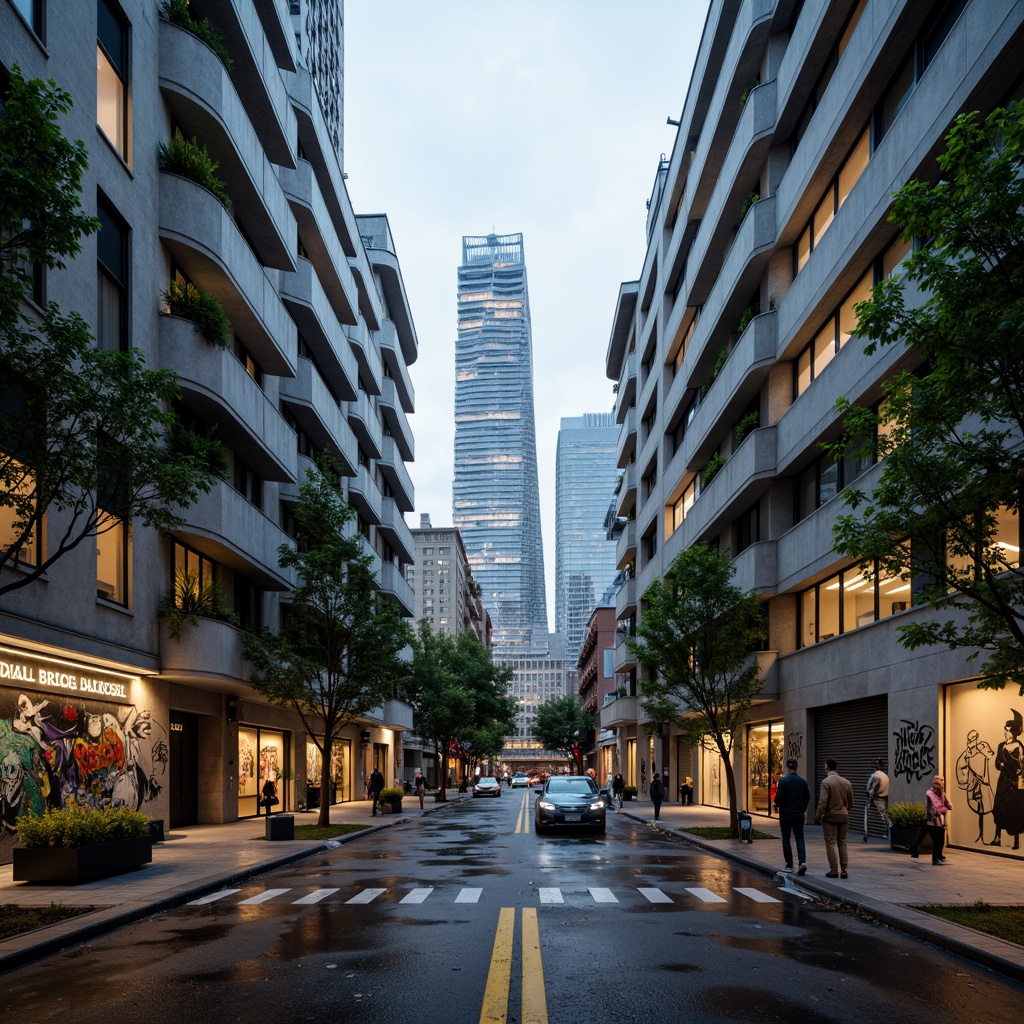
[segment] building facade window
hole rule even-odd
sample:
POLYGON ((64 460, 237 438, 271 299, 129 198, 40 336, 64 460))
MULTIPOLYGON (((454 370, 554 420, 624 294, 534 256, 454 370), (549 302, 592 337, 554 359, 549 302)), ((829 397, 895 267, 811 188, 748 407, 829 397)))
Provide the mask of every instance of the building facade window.
POLYGON ((44 39, 44 5, 43 0, 11 0, 13 5, 39 39, 44 39))
MULTIPOLYGON (((13 561, 25 566, 38 566, 42 557, 42 515, 33 521, 26 531, 16 508, 5 504, 0 504, 0 551, 5 551, 20 540, 20 544, 13 553, 13 561)), ((11 492, 28 497, 35 488, 35 481, 32 473, 16 459, 11 459, 9 465, 11 492)))
POLYGON ((97 0, 97 125, 120 156, 128 161, 128 55, 129 26, 119 7, 110 0, 97 0))
POLYGON ((128 335, 128 306, 129 284, 128 259, 128 229, 124 222, 112 207, 101 198, 97 205, 97 214, 100 224, 97 240, 97 310, 95 330, 98 345, 102 350, 125 351, 130 347, 128 335))
POLYGON ((101 510, 96 541, 96 584, 97 596, 111 602, 128 606, 128 584, 130 553, 130 531, 127 524, 114 515, 101 510))

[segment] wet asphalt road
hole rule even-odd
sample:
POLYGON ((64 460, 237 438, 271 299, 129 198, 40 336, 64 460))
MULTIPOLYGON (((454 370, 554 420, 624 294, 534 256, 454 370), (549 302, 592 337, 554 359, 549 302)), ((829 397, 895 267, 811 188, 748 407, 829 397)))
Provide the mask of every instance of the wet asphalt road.
POLYGON ((207 903, 162 914, 4 977, 0 1019, 25 1023, 63 1019, 133 1023, 342 1021, 471 1024, 506 1013, 508 1022, 565 1022, 692 1021, 993 1022, 1019 1022, 1024 1004, 1024 988, 899 933, 847 916, 778 889, 769 878, 744 870, 624 817, 611 816, 606 835, 537 836, 524 828, 535 796, 518 789, 493 800, 466 801, 413 826, 396 827, 258 878, 207 903), (539 936, 539 955, 530 942, 533 928, 539 936))

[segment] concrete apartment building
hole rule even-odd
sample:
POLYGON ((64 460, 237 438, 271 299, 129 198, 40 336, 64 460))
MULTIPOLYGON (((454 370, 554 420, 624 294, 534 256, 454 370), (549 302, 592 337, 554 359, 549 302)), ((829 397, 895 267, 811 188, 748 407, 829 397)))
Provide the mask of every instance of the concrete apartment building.
MULTIPOLYGON (((289 543, 290 514, 316 451, 329 448, 344 464, 344 491, 354 508, 382 590, 411 616, 414 598, 403 571, 415 552, 402 514, 413 509, 410 364, 417 358, 417 338, 386 216, 356 216, 346 190, 342 146, 342 3, 309 0, 193 0, 190 10, 216 27, 234 64, 231 71, 198 36, 161 18, 158 0, 4 0, 0 5, 0 65, 61 85, 75 100, 62 129, 89 150, 81 202, 103 225, 65 270, 46 273, 45 297, 82 314, 103 344, 140 348, 149 364, 178 374, 183 414, 202 429, 215 426, 228 451, 230 474, 184 513, 184 524, 167 537, 136 524, 74 550, 39 581, 0 600, 0 750, 22 782, 4 810, 4 824, 47 801, 109 804, 119 779, 136 779, 129 803, 173 826, 226 821, 260 812, 256 798, 266 778, 276 781, 282 809, 304 807, 321 767, 299 717, 253 695, 235 626, 207 617, 172 641, 158 611, 182 570, 217 581, 240 622, 276 626, 293 580, 278 564, 278 546, 289 543), (232 324, 235 350, 212 347, 184 319, 166 314, 162 297, 173 280, 188 281, 220 300, 232 324), (160 169, 158 150, 175 129, 207 146, 232 201, 230 211, 195 181, 160 169), (55 765, 54 746, 74 743, 78 777, 42 777, 44 759, 55 765), (37 731, 16 728, 22 694, 35 709, 37 731), (116 753, 82 768, 100 749, 116 753)), ((335 750, 335 799, 361 797, 364 777, 377 765, 389 780, 399 773, 410 708, 395 701, 346 731, 335 750)), ((42 545, 61 519, 45 516, 42 545)))
MULTIPOLYGON (((894 345, 870 355, 853 339, 853 307, 879 278, 896 273, 908 249, 887 219, 891 192, 913 177, 937 178, 935 157, 956 114, 969 109, 985 112, 1022 95, 1024 4, 1003 0, 713 0, 671 154, 660 162, 649 203, 646 256, 638 278, 619 290, 606 360, 607 374, 618 386, 618 566, 631 571, 615 602, 620 629, 629 634, 643 618, 643 593, 683 549, 701 540, 731 549, 739 587, 758 592, 768 606, 769 640, 759 658, 764 683, 735 760, 741 807, 769 815, 773 783, 793 755, 814 788, 822 778, 824 757, 834 755, 853 784, 859 823, 871 761, 880 757, 889 769, 893 800, 920 800, 934 773, 945 773, 953 801, 965 806, 972 772, 990 809, 998 773, 989 756, 1003 738, 1005 722, 1024 707, 1013 686, 1001 692, 978 691, 965 653, 934 648, 909 653, 897 643, 896 626, 930 611, 911 606, 910 584, 895 578, 870 583, 832 550, 832 526, 843 507, 836 494, 855 479, 869 492, 879 466, 829 463, 818 444, 838 437, 837 398, 869 405, 878 401, 881 381, 913 356, 894 345)), ((601 709, 601 726, 614 729, 624 775, 640 786, 656 762, 675 794, 681 777, 692 774, 701 803, 728 804, 718 755, 688 748, 676 730, 646 722, 638 699, 640 670, 622 642, 615 653, 615 672, 628 693, 601 709)), ((989 816, 979 843, 977 815, 954 814, 950 840, 971 850, 991 850, 994 829, 989 816)), ((1007 514, 999 535, 1012 551, 1021 545, 1019 521, 1007 514)), ((1020 857, 1003 835, 1001 853, 1020 857)))

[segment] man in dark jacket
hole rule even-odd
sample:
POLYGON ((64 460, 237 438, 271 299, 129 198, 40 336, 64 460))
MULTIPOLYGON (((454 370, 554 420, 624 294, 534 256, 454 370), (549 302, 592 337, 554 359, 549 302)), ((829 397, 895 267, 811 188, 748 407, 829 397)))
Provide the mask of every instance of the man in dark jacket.
POLYGON ((376 817, 381 792, 384 787, 384 778, 382 774, 378 769, 374 768, 370 775, 368 788, 372 802, 372 815, 376 817))
POLYGON ((649 793, 654 807, 654 820, 660 820, 660 811, 664 796, 664 786, 659 773, 655 772, 649 789, 649 793))
POLYGON ((804 829, 806 811, 810 801, 810 795, 807 783, 797 772, 798 764, 797 759, 791 758, 787 761, 788 774, 781 778, 777 784, 774 802, 779 818, 784 856, 787 871, 793 871, 791 833, 796 841, 798 864, 797 873, 803 875, 806 871, 806 859, 804 829))

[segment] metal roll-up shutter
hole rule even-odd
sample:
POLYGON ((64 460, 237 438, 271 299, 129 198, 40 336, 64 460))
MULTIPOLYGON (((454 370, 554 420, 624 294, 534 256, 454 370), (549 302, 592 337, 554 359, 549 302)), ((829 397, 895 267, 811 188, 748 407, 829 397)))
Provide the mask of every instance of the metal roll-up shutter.
MULTIPOLYGON (((824 759, 830 756, 838 761, 838 773, 850 781, 853 789, 854 809, 850 824, 850 834, 855 837, 862 834, 867 781, 872 772, 872 762, 877 758, 882 760, 886 773, 890 775, 888 760, 888 720, 887 695, 843 703, 817 709, 814 716, 816 761, 815 770, 815 787, 811 799, 816 803, 825 774, 824 759)), ((886 838, 886 828, 873 808, 868 818, 870 835, 886 838)))

